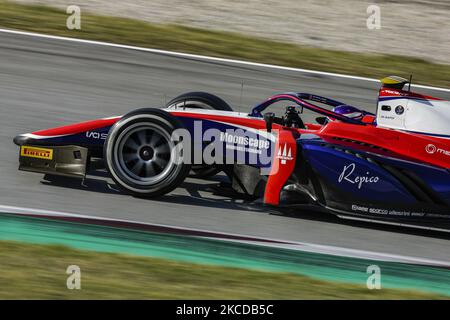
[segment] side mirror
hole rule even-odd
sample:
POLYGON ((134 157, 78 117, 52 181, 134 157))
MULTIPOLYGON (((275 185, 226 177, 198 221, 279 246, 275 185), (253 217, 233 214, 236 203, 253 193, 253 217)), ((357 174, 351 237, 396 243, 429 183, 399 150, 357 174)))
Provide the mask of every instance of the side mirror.
POLYGON ((315 121, 321 125, 325 125, 328 121, 329 120, 325 117, 318 117, 314 120, 317 120, 315 121))
POLYGON ((273 112, 269 112, 264 114, 264 119, 266 123, 266 129, 269 134, 272 130, 272 125, 274 121, 275 115, 273 112))

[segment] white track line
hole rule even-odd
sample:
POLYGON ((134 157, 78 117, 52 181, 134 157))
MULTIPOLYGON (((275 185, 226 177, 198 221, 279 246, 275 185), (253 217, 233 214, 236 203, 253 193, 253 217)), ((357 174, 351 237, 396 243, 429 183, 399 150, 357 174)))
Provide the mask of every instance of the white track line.
MULTIPOLYGON (((133 50, 153 53, 176 57, 193 59, 216 62, 236 64, 280 70, 297 72, 309 74, 325 75, 331 77, 342 78, 365 81, 376 82, 380 81, 377 79, 327 72, 305 69, 281 66, 231 59, 192 54, 163 50, 148 48, 126 45, 117 44, 106 42, 81 39, 43 34, 7 29, 0 29, 0 32, 48 39, 68 41, 96 45, 112 47, 133 50)), ((450 92, 450 89, 421 85, 412 84, 412 87, 420 88, 445 92, 450 92)))
POLYGON ((21 215, 50 216, 57 217, 67 217, 87 219, 92 219, 117 222, 124 222, 150 226, 169 228, 180 230, 200 232, 205 233, 212 233, 225 236, 242 237, 252 238, 256 241, 248 240, 244 240, 226 239, 206 237, 212 239, 218 239, 226 241, 246 243, 254 244, 264 246, 277 247, 302 251, 318 253, 339 256, 373 260, 425 265, 446 267, 450 267, 450 262, 442 261, 437 260, 384 253, 353 249, 324 245, 312 244, 314 243, 299 242, 269 238, 262 238, 249 235, 237 234, 190 228, 186 228, 167 225, 141 222, 130 220, 116 219, 55 211, 32 208, 13 206, 0 205, 0 213, 7 213, 21 215), (287 242, 290 244, 259 242, 265 240, 276 242, 287 242))

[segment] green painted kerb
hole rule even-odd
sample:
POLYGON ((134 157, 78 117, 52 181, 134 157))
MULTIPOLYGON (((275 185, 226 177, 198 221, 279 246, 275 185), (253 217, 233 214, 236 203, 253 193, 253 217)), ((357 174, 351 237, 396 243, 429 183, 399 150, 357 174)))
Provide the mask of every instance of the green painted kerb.
POLYGON ((12 240, 38 244, 59 244, 79 249, 103 252, 123 253, 133 255, 156 257, 203 264, 209 264, 281 272, 296 273, 326 280, 354 283, 365 285, 368 277, 367 267, 371 265, 378 265, 381 269, 381 279, 382 287, 407 289, 433 292, 450 295, 450 269, 406 264, 400 263, 375 261, 276 248, 195 237, 156 233, 52 220, 4 214, 0 214, 0 240, 12 240))

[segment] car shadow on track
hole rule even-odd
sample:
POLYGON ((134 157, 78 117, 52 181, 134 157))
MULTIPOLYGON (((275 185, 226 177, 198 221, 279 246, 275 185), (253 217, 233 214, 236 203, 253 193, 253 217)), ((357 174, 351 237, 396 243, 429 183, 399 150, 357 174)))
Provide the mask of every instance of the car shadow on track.
POLYGON ((115 186, 111 184, 105 179, 88 178, 84 179, 58 176, 46 174, 40 182, 45 185, 78 190, 88 191, 109 194, 120 194, 120 192, 115 186))
MULTIPOLYGON (((187 178, 180 187, 187 194, 171 193, 157 198, 145 200, 163 203, 173 203, 191 206, 197 206, 230 210, 283 216, 287 219, 298 219, 343 225, 352 227, 406 234, 450 240, 450 233, 406 227, 342 219, 330 213, 319 210, 313 207, 283 208, 276 208, 263 206, 259 201, 251 201, 224 193, 218 194, 219 184, 224 182, 224 177, 219 175, 205 180, 187 178)), ((106 171, 97 170, 93 172, 89 172, 88 178, 84 180, 50 175, 45 175, 41 183, 46 185, 107 194, 123 194, 109 179, 106 171)))
POLYGON ((413 235, 439 239, 450 240, 450 232, 437 231, 421 229, 397 225, 391 225, 372 222, 349 220, 338 217, 328 212, 326 212, 312 208, 305 210, 304 208, 300 209, 292 208, 281 208, 271 213, 273 214, 282 216, 287 218, 309 220, 348 226, 357 228, 361 228, 371 230, 376 230, 401 234, 413 235))
MULTIPOLYGON (((173 203, 194 206, 208 207, 221 209, 267 213, 262 206, 238 197, 230 197, 217 194, 218 185, 223 181, 223 177, 217 176, 207 180, 193 179, 189 178, 184 181, 179 188, 184 194, 179 194, 179 192, 175 192, 152 199, 142 197, 141 199, 163 203, 173 203)), ((108 177, 107 172, 98 171, 90 172, 86 179, 83 180, 78 178, 64 177, 46 174, 40 183, 49 186, 107 194, 125 195, 108 177)))

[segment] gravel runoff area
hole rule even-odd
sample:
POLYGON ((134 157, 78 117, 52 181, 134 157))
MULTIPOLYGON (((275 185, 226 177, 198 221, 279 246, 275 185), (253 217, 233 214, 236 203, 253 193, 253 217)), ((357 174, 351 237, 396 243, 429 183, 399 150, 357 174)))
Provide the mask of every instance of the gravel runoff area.
POLYGON ((361 52, 387 53, 417 57, 436 62, 450 64, 450 0, 412 0, 408 1, 392 0, 304 0, 300 1, 296 0, 189 0, 132 0, 122 1, 100 0, 14 0, 20 3, 44 4, 62 8, 75 4, 86 10, 99 14, 132 18, 159 23, 173 23, 202 28, 243 33, 282 41, 323 48, 361 52), (372 4, 379 5, 381 12, 381 29, 368 30, 367 25, 367 7, 372 4))

